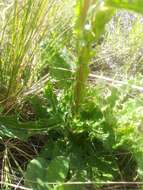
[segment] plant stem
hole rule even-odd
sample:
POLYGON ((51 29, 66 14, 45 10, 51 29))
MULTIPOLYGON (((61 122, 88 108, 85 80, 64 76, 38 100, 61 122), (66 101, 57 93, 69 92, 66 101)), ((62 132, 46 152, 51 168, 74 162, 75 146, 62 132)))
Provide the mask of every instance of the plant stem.
POLYGON ((74 92, 74 99, 75 107, 74 111, 77 113, 79 109, 80 105, 83 100, 86 83, 88 77, 89 69, 88 65, 90 61, 90 57, 91 43, 88 39, 88 38, 85 27, 87 19, 87 15, 90 5, 90 0, 82 0, 78 5, 79 13, 77 21, 77 43, 78 51, 77 49, 78 55, 77 65, 76 78, 76 82, 74 92))

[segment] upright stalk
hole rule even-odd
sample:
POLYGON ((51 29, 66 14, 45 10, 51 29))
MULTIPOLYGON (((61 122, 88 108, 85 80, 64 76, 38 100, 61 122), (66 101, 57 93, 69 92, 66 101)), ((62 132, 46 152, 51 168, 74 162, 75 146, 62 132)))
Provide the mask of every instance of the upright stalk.
POLYGON ((74 92, 75 111, 77 112, 79 109, 80 104, 83 100, 83 97, 85 89, 87 79, 89 71, 89 67, 88 67, 90 59, 91 46, 91 42, 88 39, 87 30, 86 26, 88 25, 87 20, 87 16, 91 1, 89 0, 79 0, 77 8, 78 8, 77 13, 78 11, 77 28, 76 26, 77 36, 77 53, 78 57, 77 62, 76 81, 74 92))
POLYGON ((75 107, 74 111, 77 113, 79 110, 80 106, 83 101, 85 93, 86 86, 86 82, 88 77, 89 69, 89 64, 91 57, 92 47, 92 43, 95 41, 99 42, 98 41, 105 30, 105 26, 107 22, 111 19, 114 13, 114 9, 111 7, 106 6, 105 2, 104 1, 96 0, 78 0, 78 4, 77 9, 78 16, 76 29, 77 35, 77 53, 78 57, 77 61, 76 82, 74 92, 74 99, 75 107))

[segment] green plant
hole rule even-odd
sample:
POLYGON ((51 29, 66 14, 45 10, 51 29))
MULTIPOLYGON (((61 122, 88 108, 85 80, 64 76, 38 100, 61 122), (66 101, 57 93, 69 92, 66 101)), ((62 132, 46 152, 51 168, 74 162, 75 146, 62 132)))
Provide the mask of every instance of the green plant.
POLYGON ((105 7, 101 5, 101 4, 97 2, 97 3, 94 2, 90 3, 90 1, 86 0, 84 1, 79 1, 77 4, 77 23, 76 27, 77 39, 77 54, 78 56, 77 61, 77 65, 75 91, 75 109, 78 110, 81 102, 83 101, 83 96, 85 89, 85 83, 86 83, 89 72, 89 64, 91 59, 92 51, 92 45, 96 38, 97 42, 98 40, 104 31, 105 24, 109 21, 114 12, 115 11, 111 8, 105 7))
MULTIPOLYGON (((68 172, 69 166, 69 162, 67 158, 62 156, 56 158, 50 162, 49 160, 49 164, 44 158, 40 158, 40 157, 33 160, 28 164, 28 166, 25 177, 26 184, 33 188, 34 189, 40 190, 43 189, 53 189, 51 188, 55 186, 51 185, 53 184, 49 185, 48 183, 55 183, 55 184, 59 182, 60 183, 65 180, 66 177, 68 172), (35 172, 36 171, 38 172, 35 172)), ((52 188, 54 189, 56 188, 52 188)))
POLYGON ((114 1, 110 1, 106 0, 102 2, 99 1, 90 3, 91 2, 84 0, 86 1, 79 1, 79 3, 77 3, 77 11, 78 15, 77 24, 77 32, 78 46, 77 44, 78 50, 78 55, 77 74, 75 89, 75 101, 76 109, 78 109, 79 105, 83 98, 83 92, 85 88, 85 83, 87 79, 88 73, 88 63, 89 63, 91 59, 91 55, 90 54, 92 50, 91 48, 93 43, 93 39, 98 41, 105 29, 105 26, 109 20, 110 20, 114 13, 114 8, 120 8, 127 9, 141 13, 143 13, 143 10, 141 6, 142 2, 141 1, 131 2, 114 1))
MULTIPOLYGON (((87 88, 87 94, 86 103, 82 104, 79 115, 72 117, 72 109, 70 112, 70 100, 72 99, 72 95, 68 92, 63 92, 61 96, 56 100, 57 104, 56 111, 54 107, 54 103, 51 104, 51 115, 53 110, 64 118, 60 125, 60 130, 54 130, 49 131, 49 137, 43 148, 36 159, 32 160, 27 167, 26 175, 31 177, 27 177, 25 183, 30 187, 36 187, 40 189, 45 188, 50 189, 53 187, 45 186, 49 181, 48 175, 45 181, 45 174, 43 178, 41 173, 45 172, 45 165, 41 166, 41 172, 37 174, 30 168, 32 163, 38 163, 33 167, 40 167, 42 158, 49 168, 51 162, 52 164, 54 160, 62 156, 63 159, 68 160, 69 165, 67 173, 63 175, 65 180, 58 181, 57 185, 64 189, 84 189, 84 185, 78 186, 73 183, 79 181, 83 182, 87 181, 102 182, 114 180, 121 181, 119 180, 133 181, 136 179, 142 179, 142 163, 140 160, 142 159, 143 153, 140 147, 143 145, 142 136, 138 133, 136 121, 142 118, 142 114, 138 115, 137 108, 141 106, 138 101, 141 99, 132 100, 134 99, 129 99, 125 101, 125 97, 128 96, 128 91, 124 94, 120 93, 121 89, 110 89, 109 94, 105 93, 105 86, 101 87, 97 86, 96 88, 93 87, 87 88), (131 111, 132 109, 134 117, 131 116, 131 111), (134 107, 135 108, 130 108, 129 104, 134 107), (31 182, 27 183, 27 182, 30 178, 31 182), (35 179, 37 180, 35 185, 34 183, 35 179), (121 108, 122 102, 124 106, 121 108), (125 166, 127 170, 123 170, 125 166), (71 181, 72 185, 68 185, 71 181)), ((60 175, 60 171, 56 170, 52 170, 52 175, 60 175)), ((47 96, 50 89, 48 88, 45 95, 48 99, 53 96, 47 96)), ((54 185, 55 181, 52 181, 54 185)))
MULTIPOLYGON (((76 12, 73 39, 74 43, 73 47, 76 47, 73 58, 68 50, 65 55, 61 48, 65 47, 67 39, 61 44, 55 43, 41 46, 46 50, 42 54, 45 63, 42 68, 47 69, 46 63, 50 64, 50 71, 51 77, 55 78, 60 81, 64 78, 75 77, 75 82, 68 84, 63 83, 62 89, 56 81, 48 81, 41 96, 30 96, 23 100, 27 103, 29 109, 34 110, 33 117, 28 122, 25 114, 17 113, 13 116, 0 116, 0 124, 2 128, 1 133, 2 138, 8 137, 13 138, 27 139, 29 136, 37 134, 48 134, 48 138, 43 147, 37 154, 37 157, 31 159, 26 168, 24 184, 35 189, 84 189, 84 186, 76 187, 75 182, 95 181, 90 188, 95 188, 100 187, 96 183, 112 181, 131 181, 142 180, 143 166, 141 159, 143 158, 142 143, 143 143, 142 136, 137 129, 138 125, 142 124, 142 107, 140 101, 142 97, 138 99, 130 98, 130 88, 122 94, 122 88, 111 88, 99 85, 95 87, 91 85, 86 86, 89 72, 89 64, 93 55, 92 46, 95 41, 98 42, 105 30, 105 25, 111 18, 116 8, 125 8, 139 12, 142 12, 141 1, 136 1, 129 3, 124 3, 121 1, 111 1, 105 0, 104 3, 100 1, 79 0, 76 5, 76 12), (71 71, 73 65, 76 67, 73 74, 71 71), (60 63, 62 72, 58 74, 57 70, 60 69, 60 63), (46 56, 46 51, 51 55, 51 57, 46 56), (73 186, 69 186, 67 182, 71 182, 73 186), (140 110, 140 115, 136 110, 140 110), (56 73, 54 70, 56 67, 56 73)), ((15 89, 21 89, 14 86, 13 82, 13 77, 18 76, 18 72, 14 72, 14 75, 10 81, 10 87, 8 91, 15 95, 15 89)), ((14 23, 17 22, 17 15, 21 14, 21 11, 17 13, 17 1, 15 1, 15 10, 14 23)), ((23 43, 17 39, 16 33, 14 33, 14 42, 23 43)), ((52 35, 57 35, 61 32, 52 31, 52 35)), ((11 182, 5 175, 5 181, 11 182)), ((7 170, 7 159, 4 164, 7 170)), ((39 78, 45 70, 41 70, 39 78)), ((11 54, 13 49, 9 48, 11 54)), ((69 31, 72 35, 72 30, 69 31)), ((66 33, 68 38, 69 33, 66 33)), ((28 2, 35 2, 29 0, 28 2)), ((43 2, 40 1, 43 6, 43 2)))

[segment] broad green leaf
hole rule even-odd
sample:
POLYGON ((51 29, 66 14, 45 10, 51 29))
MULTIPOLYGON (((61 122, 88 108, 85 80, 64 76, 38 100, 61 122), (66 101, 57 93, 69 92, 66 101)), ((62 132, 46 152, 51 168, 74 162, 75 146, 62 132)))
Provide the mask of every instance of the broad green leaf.
POLYGON ((43 119, 35 121, 20 122, 16 117, 12 116, 1 116, 0 119, 0 132, 1 136, 5 137, 17 138, 21 138, 19 139, 25 140, 30 136, 38 133, 42 131, 47 131, 47 132, 53 129, 57 129, 58 128, 58 124, 62 121, 61 120, 58 116, 50 119, 43 119))
POLYGON ((55 126, 55 125, 60 123, 61 121, 61 119, 57 116, 56 118, 56 116, 50 119, 43 119, 35 121, 20 122, 16 117, 10 116, 1 116, 0 119, 0 125, 4 125, 8 127, 15 128, 15 127, 21 129, 19 128, 24 129, 45 129, 47 126, 47 130, 49 126, 50 127, 55 126))
POLYGON ((40 157, 36 159, 33 159, 28 165, 25 176, 25 185, 27 185, 27 186, 37 190, 50 190, 54 188, 54 186, 53 185, 49 185, 47 184, 51 182, 55 183, 60 182, 58 183, 64 182, 67 176, 69 169, 69 161, 67 157, 66 157, 61 156, 57 157, 50 162, 45 159, 40 157))
POLYGON ((73 75, 73 72, 75 68, 75 62, 73 60, 73 55, 70 54, 66 48, 61 49, 57 49, 51 46, 52 47, 46 47, 43 54, 45 64, 48 66, 49 72, 52 77, 52 78, 56 79, 57 82, 60 87, 64 88, 71 83, 71 79, 73 75), (50 57, 49 55, 50 53, 51 55, 50 57), (48 57, 46 56, 48 55, 48 57), (48 54, 47 53, 48 51, 48 54))
POLYGON ((98 40, 99 40, 99 39, 104 32, 105 30, 105 25, 109 22, 112 17, 114 13, 114 9, 110 7, 102 6, 100 7, 98 8, 100 9, 95 10, 95 12, 92 25, 93 25, 93 31, 95 35, 95 39, 98 40))
POLYGON ((17 138, 18 138, 25 141, 26 139, 27 141, 27 139, 30 135, 27 130, 23 130, 17 129, 18 130, 11 128, 9 128, 3 125, 1 125, 0 128, 0 137, 3 138, 7 137, 10 138, 14 138, 12 139, 17 138))
POLYGON ((51 162, 48 167, 47 172, 47 178, 48 182, 64 182, 65 179, 68 173, 69 167, 69 159, 65 157, 61 156, 58 157, 51 161, 51 162))
POLYGON ((46 190, 47 188, 45 184, 46 180, 45 182, 45 175, 47 172, 47 165, 46 160, 40 157, 35 159, 34 159, 28 164, 27 169, 25 175, 25 185, 29 187, 32 187, 33 189, 40 190, 46 190))
POLYGON ((105 4, 108 6, 114 7, 117 8, 129 9, 130 10, 143 14, 143 1, 141 0, 105 0, 105 4))

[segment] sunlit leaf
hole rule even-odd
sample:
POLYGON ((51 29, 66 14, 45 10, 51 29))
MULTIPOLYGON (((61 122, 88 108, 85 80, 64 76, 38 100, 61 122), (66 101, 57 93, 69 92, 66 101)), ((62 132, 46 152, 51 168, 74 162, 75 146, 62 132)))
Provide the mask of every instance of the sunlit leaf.
POLYGON ((33 159, 28 165, 25 176, 25 184, 34 189, 41 190, 49 190, 53 189, 53 187, 52 185, 48 185, 48 182, 55 183, 59 182, 64 182, 65 179, 68 173, 69 167, 69 162, 68 158, 62 156, 58 156, 60 157, 57 157, 49 163, 46 159, 40 157, 36 159, 33 159))
POLYGON ((98 40, 104 32, 105 30, 105 25, 109 22, 112 17, 114 13, 114 9, 110 7, 102 6, 100 7, 98 8, 100 9, 95 10, 95 15, 93 19, 93 30, 95 35, 95 39, 98 40))
POLYGON ((110 6, 113 7, 117 8, 121 8, 130 10, 143 14, 143 1, 141 0, 105 0, 105 3, 110 6))

